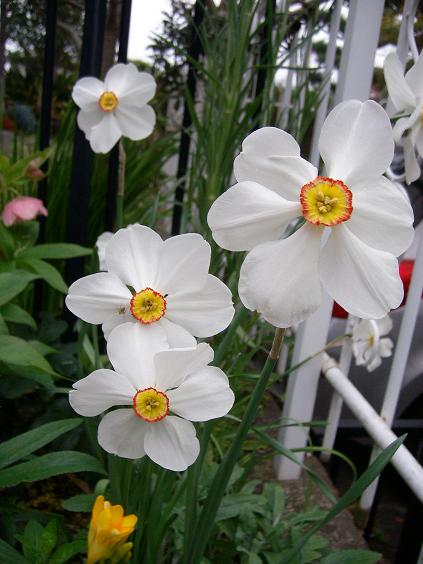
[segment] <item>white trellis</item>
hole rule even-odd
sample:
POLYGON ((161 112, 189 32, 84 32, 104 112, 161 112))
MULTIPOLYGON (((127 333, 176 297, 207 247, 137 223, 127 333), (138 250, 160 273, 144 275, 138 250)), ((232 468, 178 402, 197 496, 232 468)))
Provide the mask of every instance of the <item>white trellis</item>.
MULTIPOLYGON (((282 423, 289 421, 312 421, 320 375, 321 371, 334 390, 328 414, 328 421, 323 440, 323 446, 331 449, 334 444, 343 403, 344 401, 375 442, 371 460, 377 455, 379 448, 384 448, 396 438, 391 428, 398 402, 423 288, 423 237, 420 242, 391 369, 380 414, 376 413, 369 403, 348 379, 352 354, 350 341, 343 346, 338 367, 333 365, 323 353, 300 367, 289 377, 285 402, 282 414, 282 423)), ((335 104, 347 99, 355 98, 363 101, 368 99, 372 80, 375 56, 384 8, 384 0, 351 0, 335 96, 335 104)), ((325 347, 331 318, 333 301, 326 295, 320 309, 299 327, 292 360, 295 365, 325 347)), ((423 468, 405 447, 401 447, 393 458, 392 463, 419 499, 423 502, 423 468)), ((414 18, 419 0, 406 0, 396 51, 404 64, 409 51, 416 60, 417 51, 413 34, 414 18)), ((325 63, 325 76, 327 81, 334 69, 336 40, 343 1, 339 0, 334 5, 330 27, 330 34, 325 63)), ((280 442, 287 448, 301 448, 307 446, 308 432, 304 426, 282 426, 279 435, 280 442)), ((326 85, 315 122, 311 155, 311 159, 317 164, 318 155, 317 144, 319 133, 328 109, 329 89, 326 85)), ((276 468, 279 479, 297 479, 302 467, 284 457, 276 457, 276 468)), ((361 504, 364 509, 369 509, 372 505, 377 485, 377 480, 363 494, 361 504)), ((392 114, 392 106, 388 101, 388 112, 392 114)), ((346 326, 354 320, 350 317, 346 326)), ((321 456, 329 457, 327 453, 321 456)))

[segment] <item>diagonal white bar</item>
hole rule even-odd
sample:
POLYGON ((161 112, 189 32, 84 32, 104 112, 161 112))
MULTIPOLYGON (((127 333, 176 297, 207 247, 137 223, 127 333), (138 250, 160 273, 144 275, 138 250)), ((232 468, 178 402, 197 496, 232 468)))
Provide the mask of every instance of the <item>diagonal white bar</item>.
MULTIPOLYGON (((336 362, 324 352, 323 358, 322 369, 325 376, 328 381, 336 391, 340 395, 351 410, 380 448, 385 448, 397 438, 388 425, 337 366, 336 362)), ((419 500, 423 502, 423 468, 417 461, 406 447, 401 446, 392 458, 391 462, 405 481, 415 494, 419 500)))
MULTIPOLYGON (((391 426, 394 418, 401 390, 405 368, 409 354, 411 344, 423 289, 423 235, 420 240, 404 313, 398 337, 394 358, 392 364, 381 412, 381 416, 387 425, 391 426)), ((360 503, 361 507, 366 510, 371 508, 377 487, 377 479, 363 494, 360 503)), ((378 450, 373 448, 371 460, 377 456, 378 450)))

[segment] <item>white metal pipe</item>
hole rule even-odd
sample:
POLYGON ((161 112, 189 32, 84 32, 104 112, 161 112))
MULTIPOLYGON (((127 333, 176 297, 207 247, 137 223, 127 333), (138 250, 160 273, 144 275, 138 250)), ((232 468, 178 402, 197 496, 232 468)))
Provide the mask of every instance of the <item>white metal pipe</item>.
MULTIPOLYGON (((381 411, 381 416, 386 422, 388 426, 391 426, 394 418, 403 382, 403 378, 409 354, 423 289, 423 237, 421 237, 419 244, 406 304, 396 345, 395 353, 391 367, 387 386, 381 411)), ((360 503, 361 507, 366 510, 370 508, 373 502, 377 487, 377 479, 362 495, 360 503)), ((374 448, 372 452, 371 461, 377 456, 378 449, 374 448)))
POLYGON ((334 66, 336 53, 336 43, 341 21, 341 9, 343 4, 343 0, 337 0, 331 17, 330 28, 330 34, 325 57, 325 72, 322 79, 323 85, 321 93, 322 97, 319 107, 317 111, 314 123, 312 143, 311 145, 310 160, 315 166, 318 166, 319 160, 319 156, 318 143, 321 129, 327 114, 331 84, 331 78, 334 66))
MULTIPOLYGON (((328 422, 326 426, 322 444, 323 447, 327 449, 332 449, 334 445, 336 437, 343 404, 343 400, 341 396, 334 391, 332 397, 327 420, 328 422)), ((346 375, 348 375, 352 358, 352 339, 348 339, 342 348, 339 364, 340 370, 346 375)), ((346 324, 345 333, 351 333, 356 320, 356 316, 349 316, 346 324)), ((329 460, 331 455, 330 452, 321 452, 321 459, 325 461, 329 460)))
MULTIPOLYGON (((337 366, 336 362, 324 352, 322 366, 322 370, 327 380, 342 398, 376 443, 383 449, 392 443, 397 437, 382 418, 343 373, 337 366)), ((401 445, 390 461, 421 502, 423 502, 423 469, 407 448, 401 445)))

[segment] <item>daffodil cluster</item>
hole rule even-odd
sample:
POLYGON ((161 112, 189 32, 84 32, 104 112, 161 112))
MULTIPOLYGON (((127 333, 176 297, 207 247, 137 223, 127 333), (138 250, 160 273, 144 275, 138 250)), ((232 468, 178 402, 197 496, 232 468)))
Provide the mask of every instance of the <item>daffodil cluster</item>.
POLYGON ((234 313, 231 292, 220 280, 208 273, 210 261, 210 246, 199 234, 189 234, 172 237, 164 241, 150 228, 140 225, 132 225, 113 234, 104 245, 104 271, 84 277, 71 285, 66 301, 67 306, 75 315, 90 323, 102 325, 107 342, 107 353, 113 369, 99 369, 75 383, 69 397, 72 408, 81 415, 95 416, 106 412, 98 428, 98 442, 107 451, 125 458, 136 459, 146 455, 162 467, 177 471, 183 471, 196 460, 200 449, 192 421, 205 421, 225 415, 233 405, 234 397, 226 375, 217 367, 209 366, 213 359, 213 351, 209 345, 197 343, 195 337, 210 337, 225 329, 231 321, 234 313))

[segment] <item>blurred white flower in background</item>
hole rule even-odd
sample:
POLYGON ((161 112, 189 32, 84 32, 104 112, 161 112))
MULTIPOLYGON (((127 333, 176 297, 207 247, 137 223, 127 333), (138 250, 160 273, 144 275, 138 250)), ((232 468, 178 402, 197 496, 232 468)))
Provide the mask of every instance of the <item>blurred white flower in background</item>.
POLYGON ((390 120, 381 106, 372 101, 362 102, 350 100, 335 107, 328 116, 321 131, 319 149, 327 171, 326 176, 319 176, 316 167, 300 157, 300 148, 292 136, 280 129, 267 127, 255 131, 244 140, 241 154, 235 159, 234 172, 238 182, 215 201, 208 214, 208 222, 215 240, 223 248, 235 251, 249 251, 241 268, 239 287, 240 298, 248 309, 259 311, 267 321, 278 327, 288 327, 305 319, 319 307, 322 297, 321 286, 347 311, 361 318, 372 319, 384 317, 389 310, 399 306, 403 298, 403 287, 399 274, 397 257, 409 247, 413 237, 413 213, 409 202, 391 181, 382 176, 392 161, 394 146, 390 120), (297 218, 301 219, 300 226, 292 235, 282 239, 287 226, 297 218))
POLYGON ((98 428, 98 442, 106 451, 125 458, 136 459, 146 455, 162 467, 176 471, 183 471, 195 461, 200 451, 195 429, 191 421, 206 421, 226 415, 234 404, 234 394, 230 388, 228 379, 221 369, 207 365, 213 360, 213 351, 209 345, 202 343, 193 348, 170 350, 159 328, 154 326, 148 334, 143 333, 139 325, 128 323, 119 326, 111 335, 107 345, 107 353, 114 370, 99 369, 74 384, 69 396, 70 404, 77 413, 86 416, 97 416, 111 407, 120 406, 125 408, 111 411, 102 418, 98 428))
POLYGON ((392 340, 386 336, 392 329, 393 324, 390 316, 377 320, 361 320, 353 329, 352 338, 353 342, 352 346, 357 366, 363 366, 370 372, 374 370, 380 366, 383 358, 391 357, 394 344, 392 340))
POLYGON ((146 138, 153 130, 155 123, 155 111, 146 103, 153 98, 156 90, 156 84, 154 78, 148 73, 138 71, 135 65, 131 63, 127 64, 118 63, 107 72, 104 82, 94 77, 84 77, 78 80, 73 89, 72 94, 73 99, 80 109, 77 118, 78 125, 90 143, 92 150, 97 153, 108 153, 123 135, 132 140, 140 140, 146 138))
POLYGON ((99 263, 99 271, 103 271, 107 270, 106 255, 106 246, 113 236, 113 232, 103 232, 97 239, 95 244, 97 251, 99 263))
POLYGON ((408 115, 397 120, 393 130, 395 142, 399 143, 403 140, 406 181, 409 184, 420 177, 421 171, 416 155, 416 151, 423 159, 423 51, 417 61, 404 76, 403 68, 396 53, 389 53, 384 62, 384 73, 389 95, 397 111, 408 115))

